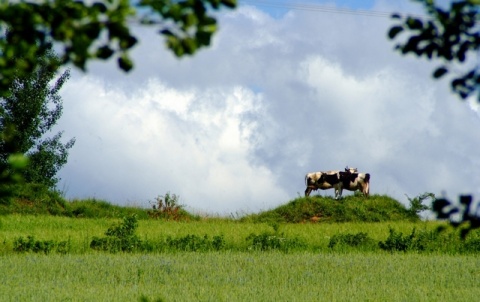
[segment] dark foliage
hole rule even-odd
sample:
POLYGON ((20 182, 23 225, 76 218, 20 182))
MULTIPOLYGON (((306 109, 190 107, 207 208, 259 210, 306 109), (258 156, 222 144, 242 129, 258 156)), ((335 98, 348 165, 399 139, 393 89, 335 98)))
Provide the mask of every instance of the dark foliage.
POLYGON ((135 233, 138 224, 136 215, 132 215, 124 217, 123 222, 117 225, 111 226, 105 233, 106 237, 94 237, 91 242, 90 247, 93 249, 106 251, 114 253, 117 252, 132 252, 144 249, 142 248, 142 242, 139 238, 135 233))
MULTIPOLYGON (((422 4, 428 16, 424 18, 411 16, 402 17, 396 13, 393 17, 398 23, 390 28, 388 35, 390 39, 395 39, 403 32, 408 32, 409 36, 405 41, 397 44, 395 48, 403 54, 411 54, 431 60, 436 60, 450 64, 438 66, 433 73, 433 77, 437 79, 459 68, 451 67, 451 63, 463 64, 467 61, 468 53, 476 57, 480 47, 480 34, 478 22, 480 16, 479 3, 475 1, 452 1, 448 10, 436 5, 434 0, 415 0, 422 4)), ((464 100, 475 92, 480 102, 480 73, 477 65, 461 74, 454 76, 451 82, 451 89, 464 100)))
POLYGON ((145 0, 132 2, 127 0, 111 1, 107 4, 102 1, 57 1, 11 1, 0 6, 0 27, 8 30, 0 36, 0 95, 10 84, 16 71, 26 75, 34 70, 38 58, 43 56, 54 44, 60 55, 60 61, 54 60, 47 61, 49 68, 56 69, 60 66, 70 63, 85 71, 87 61, 115 58, 120 69, 127 71, 133 69, 133 63, 128 52, 138 43, 137 39, 129 28, 132 22, 145 26, 157 27, 156 31, 163 36, 168 47, 177 56, 190 55, 200 48, 210 44, 211 38, 217 29, 216 20, 211 13, 211 9, 232 8, 236 6, 236 0, 161 1, 145 0), (138 14, 133 5, 139 6, 138 14))
POLYGON ((66 254, 69 249, 69 241, 63 241, 57 242, 52 240, 48 240, 40 241, 42 240, 37 240, 32 236, 27 236, 27 238, 19 237, 14 240, 14 245, 13 250, 16 252, 26 252, 43 253, 48 254, 53 251, 56 251, 57 253, 66 254))
POLYGON ((17 153, 25 155, 29 160, 28 166, 21 172, 25 181, 29 183, 38 183, 53 188, 59 180, 56 176, 57 172, 66 164, 68 156, 68 150, 74 146, 75 138, 64 144, 61 142, 62 131, 51 137, 44 137, 55 126, 62 114, 63 105, 59 92, 64 83, 69 79, 69 70, 63 73, 56 79, 54 85, 49 85, 56 76, 58 69, 50 69, 47 65, 47 60, 59 60, 51 50, 43 58, 37 58, 37 64, 34 70, 30 73, 16 77, 9 87, 6 94, 0 100, 1 113, 0 118, 0 133, 9 133, 5 139, 0 140, 0 168, 8 171, 10 155, 17 153))
POLYGON ((337 234, 332 237, 329 242, 328 247, 331 249, 338 249, 348 247, 360 248, 362 247, 365 249, 373 249, 377 243, 364 232, 360 232, 355 234, 337 234))
POLYGON ((225 241, 223 236, 215 236, 210 240, 206 234, 202 237, 195 235, 190 234, 183 237, 177 238, 168 237, 166 241, 166 245, 168 250, 175 251, 203 252, 212 251, 219 251, 224 249, 226 245, 225 241))
POLYGON ((480 227, 480 202, 476 203, 473 203, 473 197, 470 195, 459 196, 459 203, 454 203, 444 198, 435 200, 433 204, 433 210, 436 214, 438 219, 448 219, 451 225, 457 228, 460 228, 460 232, 461 238, 465 239, 469 233, 471 231, 480 227))

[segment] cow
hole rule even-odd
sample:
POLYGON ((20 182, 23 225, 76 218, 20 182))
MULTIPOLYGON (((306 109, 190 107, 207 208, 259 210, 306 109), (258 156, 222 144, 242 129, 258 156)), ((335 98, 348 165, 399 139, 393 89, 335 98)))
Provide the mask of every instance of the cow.
POLYGON ((340 197, 342 194, 342 190, 345 189, 352 191, 360 190, 366 198, 369 196, 369 191, 370 173, 358 173, 358 170, 355 168, 350 168, 346 167, 344 172, 340 172, 340 177, 342 184, 340 188, 340 197))
POLYGON ((309 196, 312 190, 316 190, 318 189, 325 190, 333 188, 335 189, 335 197, 341 196, 341 192, 340 187, 343 184, 339 181, 340 175, 339 175, 340 171, 329 171, 325 172, 315 172, 307 173, 305 177, 306 190, 305 191, 305 196, 309 196))
POLYGON ((316 181, 316 187, 325 189, 334 188, 335 190, 335 200, 342 196, 343 189, 354 191, 359 190, 363 193, 366 198, 369 194, 369 186, 370 174, 366 173, 358 173, 358 170, 355 168, 350 168, 346 167, 344 171, 330 171, 330 173, 322 173, 316 181))

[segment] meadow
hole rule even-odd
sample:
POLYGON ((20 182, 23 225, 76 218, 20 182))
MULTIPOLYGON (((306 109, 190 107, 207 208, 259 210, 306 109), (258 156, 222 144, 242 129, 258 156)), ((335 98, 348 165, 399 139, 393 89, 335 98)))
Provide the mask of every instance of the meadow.
MULTIPOLYGON (((29 214, 9 214, 0 216, 0 301, 477 301, 480 293, 478 282, 480 275, 480 235, 473 231, 465 241, 459 240, 458 231, 449 227, 446 222, 426 221, 412 218, 412 212, 387 200, 382 211, 374 210, 373 217, 376 222, 353 219, 348 209, 357 201, 352 197, 334 205, 329 211, 344 213, 343 222, 336 222, 333 216, 323 215, 324 222, 307 218, 329 210, 324 208, 331 200, 319 198, 299 199, 273 210, 236 219, 229 218, 184 216, 182 220, 139 214, 138 209, 112 217, 85 217, 89 207, 100 207, 97 203, 77 203, 63 215, 29 214), (385 222, 379 212, 389 213, 385 222), (75 211, 80 206, 86 209, 75 211), (78 215, 70 215, 74 210, 78 215)), ((381 203, 381 197, 373 197, 371 201, 363 203, 362 207, 381 203)), ((368 211, 362 208, 352 211, 364 218, 368 211)), ((89 211, 99 216, 100 211, 89 211)))
POLYGON ((0 287, 2 301, 140 301, 205 301, 478 301, 480 290, 478 283, 480 268, 480 259, 475 256, 454 256, 438 255, 349 253, 345 254, 304 252, 288 254, 277 252, 220 252, 198 253, 189 252, 172 254, 123 254, 43 255, 34 254, 2 256, 0 267, 2 271, 0 287))

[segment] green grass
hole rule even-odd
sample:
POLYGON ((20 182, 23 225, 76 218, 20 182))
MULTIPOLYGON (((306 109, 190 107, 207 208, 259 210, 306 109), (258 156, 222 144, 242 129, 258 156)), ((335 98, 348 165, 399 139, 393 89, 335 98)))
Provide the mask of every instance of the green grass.
POLYGON ((289 254, 273 252, 225 252, 221 253, 183 253, 160 255, 101 254, 79 255, 20 255, 2 256, 0 260, 0 289, 2 301, 137 301, 142 297, 152 301, 162 299, 166 301, 478 301, 480 290, 478 279, 480 275, 480 259, 476 256, 449 256, 441 255, 348 253, 342 254, 297 253, 289 254))
MULTIPOLYGON (((385 241, 388 237, 390 228, 402 233, 406 236, 410 234, 413 228, 418 232, 431 232, 439 226, 444 226, 446 223, 434 222, 413 222, 401 221, 374 223, 355 222, 337 223, 329 223, 279 224, 242 222, 231 220, 208 219, 186 222, 155 220, 139 220, 136 234, 141 240, 153 243, 159 252, 166 252, 165 248, 160 246, 169 238, 177 239, 190 235, 201 237, 207 236, 211 239, 216 236, 222 236, 225 242, 225 250, 246 251, 251 243, 247 239, 251 234, 258 235, 266 234, 290 240, 296 240, 303 244, 301 250, 316 252, 320 251, 329 252, 328 245, 333 236, 345 234, 367 233, 370 238, 376 241, 385 241)), ((74 254, 94 253, 90 246, 93 237, 103 237, 108 228, 121 222, 121 219, 102 219, 74 218, 58 216, 22 215, 0 216, 0 255, 12 254, 15 238, 32 236, 37 240, 69 241, 69 253, 74 254)), ((458 239, 453 230, 446 233, 453 238, 458 239)), ((451 248, 450 253, 459 253, 455 246, 451 248)), ((478 236, 477 231, 470 236, 478 236)))
POLYGON ((47 198, 44 191, 31 192, 37 199, 31 202, 26 198, 0 207, 0 256, 0 301, 259 301, 477 301, 480 290, 477 280, 480 276, 480 231, 472 231, 464 242, 460 240, 459 233, 444 222, 421 221, 415 211, 386 196, 375 195, 368 199, 355 195, 339 200, 321 197, 298 198, 272 210, 239 218, 203 218, 176 210, 151 213, 146 209, 121 207, 93 199, 71 202, 47 198), (120 244, 117 249, 91 248, 91 242, 120 244), (436 231, 440 226, 447 230, 440 233, 436 231), (170 220, 169 213, 176 217, 170 220))
POLYGON ((314 196, 310 197, 299 197, 289 202, 274 209, 260 213, 246 216, 241 219, 242 221, 263 222, 297 223, 313 221, 318 222, 367 222, 404 221, 418 221, 420 220, 416 212, 406 208, 405 206, 396 200, 386 195, 372 195, 368 199, 356 193, 338 200, 331 197, 314 196))

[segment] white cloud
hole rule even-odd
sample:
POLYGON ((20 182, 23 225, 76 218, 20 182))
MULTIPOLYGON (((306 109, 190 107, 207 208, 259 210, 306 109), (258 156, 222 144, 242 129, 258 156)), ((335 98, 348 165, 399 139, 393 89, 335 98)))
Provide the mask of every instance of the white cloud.
POLYGON ((69 100, 67 105, 70 109, 63 117, 65 131, 77 137, 77 143, 70 156, 70 162, 63 171, 68 195, 94 196, 124 203, 143 203, 169 191, 179 195, 188 206, 201 210, 215 211, 221 213, 238 209, 254 211, 287 199, 287 194, 275 187, 275 178, 268 169, 262 166, 251 166, 248 161, 249 146, 247 138, 256 126, 241 119, 243 114, 254 113, 261 108, 262 97, 242 87, 221 91, 206 89, 202 91, 179 91, 166 86, 156 79, 150 81, 129 96, 112 88, 108 88, 101 82, 89 76, 68 84, 63 91, 64 98, 69 100), (261 198, 263 203, 257 204, 257 198, 261 198), (218 103, 222 108, 216 108, 218 103))
MULTIPOLYGON (((77 141, 61 174, 68 197, 99 197, 118 203, 138 203, 146 205, 147 201, 168 191, 180 195, 182 201, 192 208, 212 212, 255 211, 282 204, 304 192, 304 173, 317 170, 342 169, 346 164, 372 174, 372 193, 387 194, 406 202, 405 193, 412 197, 425 192, 439 193, 444 190, 452 197, 460 193, 478 193, 480 163, 477 154, 480 144, 478 105, 459 102, 448 90, 448 83, 430 80, 432 64, 396 54, 386 36, 390 19, 360 16, 291 11, 279 18, 274 18, 252 7, 242 7, 236 11, 220 16, 220 30, 210 49, 202 51, 193 57, 177 60, 161 46, 161 40, 150 31, 138 29, 143 41, 133 54, 136 65, 134 72, 124 77, 109 64, 93 64, 86 76, 75 74, 62 91, 65 108, 59 129, 65 130, 65 137, 75 136, 77 141)), ((383 1, 376 5, 387 9, 389 4, 383 1)))

